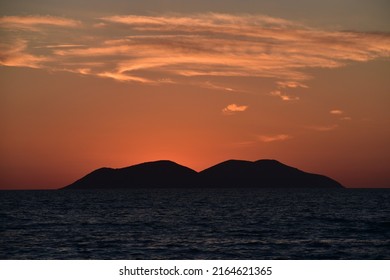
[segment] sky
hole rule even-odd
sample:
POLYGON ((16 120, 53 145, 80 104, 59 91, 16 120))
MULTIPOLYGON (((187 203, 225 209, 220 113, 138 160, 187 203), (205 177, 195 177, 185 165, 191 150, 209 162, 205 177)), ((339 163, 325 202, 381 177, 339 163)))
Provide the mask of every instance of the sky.
POLYGON ((390 31, 389 2, 385 0, 273 1, 249 0, 205 0, 82 1, 14 0, 0 2, 0 189, 56 189, 69 184, 97 168, 108 167, 118 168, 153 160, 168 159, 199 171, 228 159, 256 160, 261 159, 275 159, 305 171, 326 175, 351 188, 390 188, 390 154, 388 146, 390 139, 390 31))

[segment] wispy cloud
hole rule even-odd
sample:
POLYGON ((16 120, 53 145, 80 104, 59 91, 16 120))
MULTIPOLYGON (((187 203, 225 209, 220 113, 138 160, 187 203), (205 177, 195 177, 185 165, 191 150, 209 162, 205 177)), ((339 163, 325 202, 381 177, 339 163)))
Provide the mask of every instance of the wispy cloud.
POLYGON ((270 92, 271 97, 272 96, 279 97, 281 100, 286 101, 296 101, 300 100, 300 97, 289 94, 286 92, 290 89, 303 88, 307 88, 309 87, 300 82, 296 81, 280 81, 276 83, 277 87, 277 90, 274 90, 270 92))
POLYGON ((344 111, 339 109, 332 109, 334 110, 330 110, 329 113, 334 116, 338 116, 340 120, 345 121, 349 121, 353 119, 349 116, 346 116, 344 111))
POLYGON ((292 138, 292 136, 287 134, 279 134, 275 135, 262 135, 258 136, 258 139, 262 142, 268 143, 269 142, 281 141, 285 141, 292 138))
POLYGON ((8 28, 19 28, 34 29, 35 27, 44 25, 49 26, 76 27, 81 25, 80 21, 60 17, 46 16, 4 16, 0 18, 0 26, 8 28))
POLYGON ((208 81, 204 83, 203 86, 205 88, 220 90, 230 92, 237 92, 240 90, 236 90, 230 87, 226 86, 218 85, 209 81, 208 81))
MULTIPOLYGON (((362 62, 390 56, 390 35, 386 33, 341 32, 315 29, 292 21, 260 15, 234 15, 210 13, 205 14, 144 16, 140 15, 114 16, 91 19, 93 23, 83 24, 77 20, 50 16, 8 16, 0 18, 0 27, 7 32, 7 50, 2 49, 1 60, 3 65, 46 68, 52 70, 62 70, 105 78, 109 78, 124 82, 159 83, 165 79, 175 82, 179 79, 185 79, 192 85, 197 77, 209 77, 209 88, 230 91, 231 87, 216 83, 212 79, 218 77, 250 77, 271 78, 277 81, 276 88, 271 94, 285 101, 299 100, 290 91, 299 88, 307 88, 305 81, 312 78, 309 73, 310 68, 337 68, 354 61, 362 62), (49 37, 45 32, 38 32, 32 37, 30 30, 37 29, 41 31, 47 28, 56 28, 56 32, 49 37), (15 47, 19 47, 18 51, 10 52, 15 47), (72 28, 72 36, 69 36, 69 28, 72 28), (20 29, 18 33, 11 32, 14 29, 20 29)), ((238 88, 234 91, 244 91, 238 88)), ((205 86, 204 82, 198 86, 205 86)))
POLYGON ((307 129, 313 130, 321 132, 325 132, 334 130, 338 128, 340 126, 336 124, 331 124, 333 125, 320 125, 306 126, 307 129))
POLYGON ((293 96, 288 95, 284 93, 280 90, 273 90, 275 91, 271 91, 270 94, 271 96, 275 96, 280 98, 284 101, 292 101, 296 100, 295 101, 299 100, 299 97, 293 96))
POLYGON ((296 26, 297 24, 293 22, 279 18, 275 18, 262 15, 249 15, 239 16, 227 14, 211 13, 207 13, 203 14, 183 15, 144 16, 140 15, 113 16, 100 18, 105 22, 108 22, 127 25, 131 26, 135 29, 144 31, 147 30, 153 30, 176 31, 179 29, 183 31, 188 31, 192 33, 206 32, 234 34, 240 33, 246 36, 259 36, 255 29, 256 26, 265 26, 270 28, 275 27, 281 27, 296 26))
POLYGON ((334 109, 329 112, 329 113, 333 115, 342 115, 344 112, 342 110, 336 109, 334 109))
POLYGON ((294 81, 279 81, 281 82, 277 82, 278 87, 281 88, 300 88, 298 87, 304 88, 308 88, 308 86, 300 82, 294 81))
POLYGON ((58 44, 56 45, 48 45, 43 47, 48 48, 50 49, 51 48, 55 49, 58 48, 70 48, 85 47, 85 45, 73 44, 58 44))
POLYGON ((0 44, 0 65, 18 67, 41 68, 43 67, 44 63, 48 61, 48 58, 41 56, 31 54, 27 52, 27 42, 24 40, 16 40, 13 44, 9 45, 10 44, 0 44))
POLYGON ((233 114, 239 112, 243 112, 247 110, 248 106, 244 105, 231 104, 227 106, 221 111, 225 114, 233 114))
MULTIPOLYGON (((136 82, 147 83, 151 81, 140 77, 126 75, 119 73, 103 72, 96 74, 100 77, 106 78, 110 78, 116 80, 124 82, 132 81, 136 82)), ((91 72, 87 71, 84 71, 84 73, 82 71, 82 69, 79 70, 81 70, 80 73, 82 74, 88 74, 91 72)))

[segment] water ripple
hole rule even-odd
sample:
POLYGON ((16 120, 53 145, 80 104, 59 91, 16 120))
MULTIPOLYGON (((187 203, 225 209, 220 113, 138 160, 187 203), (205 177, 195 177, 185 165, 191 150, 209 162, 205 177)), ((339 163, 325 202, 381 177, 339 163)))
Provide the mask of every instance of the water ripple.
POLYGON ((156 190, 112 191, 26 191, 0 191, 0 259, 7 259, 390 259, 390 190, 345 190, 317 191, 249 190, 230 190, 156 190))

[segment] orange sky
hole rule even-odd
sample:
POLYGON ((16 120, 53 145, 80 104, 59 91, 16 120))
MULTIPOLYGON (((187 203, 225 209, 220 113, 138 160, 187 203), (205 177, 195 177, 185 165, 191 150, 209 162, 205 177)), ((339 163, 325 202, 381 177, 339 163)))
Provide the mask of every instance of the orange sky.
MULTIPOLYGON (((387 29, 369 30, 368 25, 346 31, 342 26, 335 27, 333 18, 329 25, 302 18, 274 16, 261 10, 248 13, 222 10, 170 11, 165 10, 119 13, 100 11, 80 13, 70 12, 63 7, 63 14, 54 9, 25 13, 16 5, 7 7, 0 18, 0 88, 1 92, 0 115, 0 189, 58 188, 68 184, 100 166, 121 167, 152 160, 169 159, 199 171, 221 161, 233 158, 249 160, 272 158, 306 171, 328 175, 349 187, 390 187, 390 154, 388 148, 390 133, 390 89, 389 76, 390 36, 387 29)), ((350 28, 347 20, 339 22, 350 28)))

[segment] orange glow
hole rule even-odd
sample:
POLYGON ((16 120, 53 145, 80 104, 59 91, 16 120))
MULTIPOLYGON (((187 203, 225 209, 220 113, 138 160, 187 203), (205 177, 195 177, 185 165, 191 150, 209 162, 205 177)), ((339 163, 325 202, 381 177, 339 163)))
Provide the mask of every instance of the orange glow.
POLYGON ((172 15, 118 15, 79 19, 48 16, 0 16, 0 26, 4 39, 0 45, 0 72, 1 78, 0 127, 2 131, 0 142, 0 188, 59 188, 102 166, 122 167, 147 161, 169 159, 199 171, 228 158, 254 160, 272 158, 309 172, 325 174, 350 187, 390 187, 388 143, 390 139, 389 120, 390 89, 388 80, 390 45, 390 36, 386 33, 350 31, 346 32, 317 28, 290 20, 261 15, 244 15, 213 13, 172 15))

